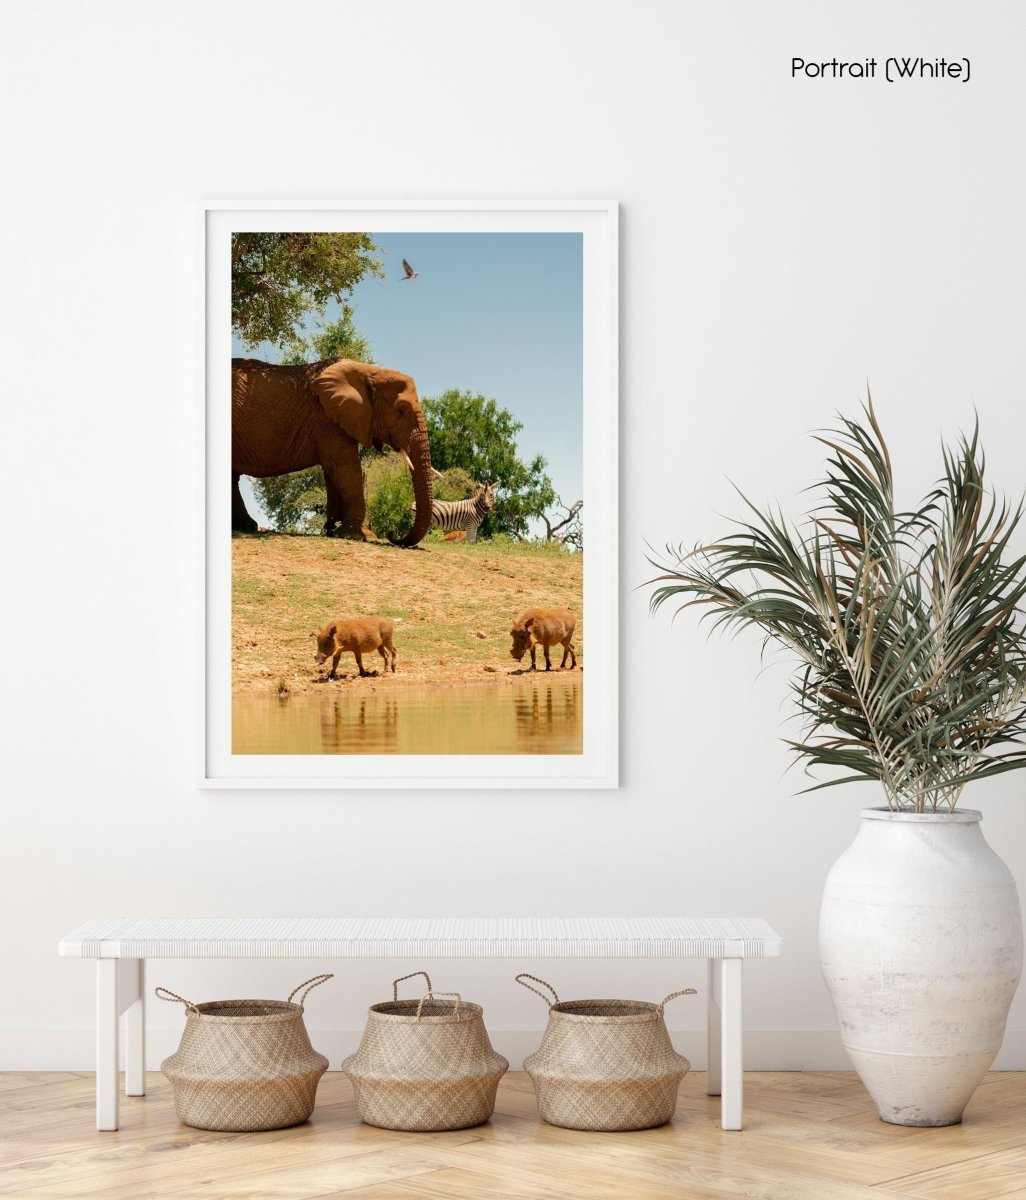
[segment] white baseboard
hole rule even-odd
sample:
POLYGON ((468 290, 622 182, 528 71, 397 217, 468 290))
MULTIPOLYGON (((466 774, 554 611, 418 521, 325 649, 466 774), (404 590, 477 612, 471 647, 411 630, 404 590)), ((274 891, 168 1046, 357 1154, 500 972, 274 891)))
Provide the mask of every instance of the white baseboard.
MULTIPOLYGON (((746 1030, 744 1042, 744 1063, 747 1070, 851 1070, 851 1066, 836 1030, 786 1030, 746 1030)), ((91 1028, 70 1029, 0 1029, 0 1070, 43 1071, 93 1071, 95 1063, 95 1031, 91 1028)), ((524 1058, 541 1044, 542 1029, 490 1029, 490 1036, 495 1049, 509 1058, 512 1069, 520 1069, 524 1058)), ((329 1058, 330 1070, 337 1070, 343 1058, 356 1050, 362 1030, 310 1029, 312 1044, 329 1058)), ((993 1068, 997 1070, 1026 1070, 1026 1029, 1009 1029, 993 1068)), ((670 1030, 675 1049, 689 1058, 695 1071, 706 1069, 705 1030, 670 1030)), ((147 1040, 147 1069, 158 1070, 162 1060, 177 1048, 181 1031, 164 1028, 150 1029, 147 1040)))

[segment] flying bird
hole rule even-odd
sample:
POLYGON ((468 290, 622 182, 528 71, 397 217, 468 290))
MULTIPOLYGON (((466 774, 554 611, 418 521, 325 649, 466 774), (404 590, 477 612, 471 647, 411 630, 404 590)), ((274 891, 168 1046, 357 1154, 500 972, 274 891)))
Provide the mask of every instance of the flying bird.
POLYGON ((417 278, 418 274, 404 258, 402 263, 405 273, 402 281, 411 280, 417 278))

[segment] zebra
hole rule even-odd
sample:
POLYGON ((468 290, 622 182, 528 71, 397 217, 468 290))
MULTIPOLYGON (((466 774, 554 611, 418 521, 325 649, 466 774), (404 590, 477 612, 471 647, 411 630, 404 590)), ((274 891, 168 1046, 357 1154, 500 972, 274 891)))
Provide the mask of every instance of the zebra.
MULTIPOLYGON (((435 499, 432 503, 432 526, 448 531, 465 530, 467 543, 476 542, 478 527, 493 507, 495 502, 495 482, 488 481, 479 485, 470 498, 460 501, 450 502, 435 499)), ((411 513, 415 518, 416 504, 411 507, 411 513)))

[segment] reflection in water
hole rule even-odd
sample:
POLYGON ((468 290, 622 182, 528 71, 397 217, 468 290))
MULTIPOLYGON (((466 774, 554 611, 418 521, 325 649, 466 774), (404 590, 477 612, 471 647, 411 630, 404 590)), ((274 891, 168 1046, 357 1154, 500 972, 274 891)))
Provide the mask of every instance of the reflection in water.
POLYGON ((519 747, 522 752, 535 752, 539 740, 564 738, 569 742, 576 738, 579 745, 581 734, 581 723, 578 711, 579 685, 568 688, 554 688, 548 683, 516 690, 515 701, 516 724, 519 747))
MULTIPOLYGON (((320 702, 319 711, 321 738, 320 753, 351 753, 358 752, 389 753, 398 751, 398 704, 393 696, 380 696, 374 703, 374 698, 360 697, 348 703, 338 698, 325 699, 320 702), (376 747, 372 751, 367 747, 372 744, 376 747)), ((274 703, 282 704, 277 698, 274 703)))
POLYGON ((511 685, 417 686, 380 686, 371 691, 360 683, 320 689, 317 693, 280 699, 275 695, 244 694, 233 697, 233 754, 581 754, 583 746, 583 682, 580 675, 568 675, 551 679, 533 679, 511 685))

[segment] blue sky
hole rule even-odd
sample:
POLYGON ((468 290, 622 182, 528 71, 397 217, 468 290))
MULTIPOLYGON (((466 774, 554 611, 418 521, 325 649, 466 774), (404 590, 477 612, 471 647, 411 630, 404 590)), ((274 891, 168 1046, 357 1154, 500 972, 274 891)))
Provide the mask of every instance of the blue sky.
MULTIPOLYGON (((517 441, 520 457, 526 462, 538 452, 545 456, 554 486, 567 505, 582 497, 582 237, 575 233, 420 233, 371 234, 382 252, 387 278, 365 280, 354 290, 352 302, 356 327, 370 342, 376 362, 412 375, 423 398, 455 387, 492 397, 524 424, 517 441), (418 273, 418 279, 402 282, 404 256, 418 273)), ((277 359, 279 355, 265 346, 249 351, 233 340, 233 354, 277 359)), ((326 323, 338 315, 333 305, 322 318, 326 323)))

